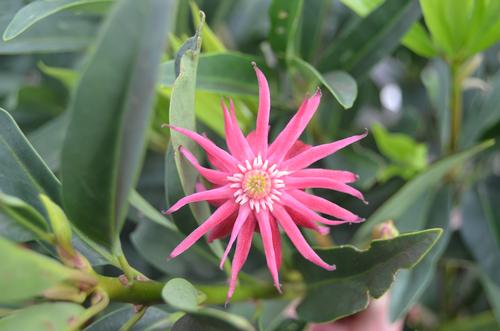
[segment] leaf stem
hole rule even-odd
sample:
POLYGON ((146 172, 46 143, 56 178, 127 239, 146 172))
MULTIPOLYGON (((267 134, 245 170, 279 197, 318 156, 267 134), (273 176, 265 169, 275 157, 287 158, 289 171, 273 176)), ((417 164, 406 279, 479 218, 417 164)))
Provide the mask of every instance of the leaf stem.
MULTIPOLYGON (((131 284, 123 285, 118 278, 97 275, 99 285, 108 295, 111 301, 124 302, 145 305, 159 304, 163 302, 161 294, 164 284, 156 281, 135 281, 131 284)), ((264 284, 240 285, 236 290, 232 298, 231 302, 244 301, 251 299, 258 299, 271 298, 280 296, 274 286, 268 283, 264 284)), ((227 285, 194 285, 197 289, 206 294, 207 297, 204 303, 209 304, 224 304, 226 300, 227 285)), ((298 294, 294 287, 288 291, 285 285, 285 291, 287 296, 296 297, 298 294)))
POLYGON ((119 330, 120 331, 129 331, 144 315, 148 307, 146 306, 142 306, 136 313, 132 315, 132 317, 124 324, 123 324, 119 330))

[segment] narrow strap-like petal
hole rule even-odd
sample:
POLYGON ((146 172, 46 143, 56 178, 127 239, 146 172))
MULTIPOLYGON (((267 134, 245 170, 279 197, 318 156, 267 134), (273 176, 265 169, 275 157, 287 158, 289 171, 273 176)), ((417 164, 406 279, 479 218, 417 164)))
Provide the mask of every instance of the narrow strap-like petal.
MULTIPOLYGON (((223 203, 227 201, 227 198, 222 199, 208 200, 208 203, 212 206, 216 207, 220 207, 223 203)), ((207 191, 206 187, 200 182, 198 180, 195 185, 195 191, 198 192, 202 192, 207 191)))
POLYGON ((281 265, 282 259, 281 234, 280 236, 280 234, 278 224, 276 219, 275 219, 271 214, 269 218, 270 220, 271 229, 273 241, 273 245, 275 252, 275 256, 277 268, 279 270, 281 265))
POLYGON ((321 96, 320 90, 318 89, 314 96, 305 100, 304 101, 297 112, 271 145, 268 152, 270 161, 275 163, 277 162, 281 162, 287 153, 300 136, 316 111, 319 105, 321 96))
POLYGON ((248 220, 244 224, 238 237, 234 256, 232 262, 232 267, 228 293, 227 292, 226 304, 230 301, 235 289, 239 271, 240 271, 246 260, 248 256, 250 249, 253 235, 256 223, 255 219, 251 214, 248 220))
POLYGON ((330 179, 319 177, 298 177, 286 176, 285 182, 287 189, 295 189, 316 188, 320 188, 329 189, 348 194, 353 196, 361 200, 366 203, 362 193, 354 188, 344 183, 335 181, 330 179))
POLYGON ((335 269, 335 265, 331 265, 322 260, 310 246, 304 238, 300 231, 296 225, 282 206, 276 205, 272 213, 278 220, 281 226, 294 245, 302 256, 313 263, 325 269, 330 271, 335 269))
POLYGON ((199 145, 210 155, 215 158, 222 163, 227 167, 231 169, 235 169, 239 163, 237 159, 216 145, 209 139, 195 132, 182 128, 171 125, 167 126, 176 131, 182 134, 196 142, 199 145))
POLYGON ((281 198, 280 202, 287 207, 303 216, 304 219, 308 219, 314 221, 316 221, 328 225, 337 225, 345 223, 345 221, 330 220, 318 214, 292 196, 287 193, 284 193, 281 198))
POLYGON ((257 76, 259 88, 259 106, 256 124, 256 138, 257 154, 259 154, 263 157, 267 156, 268 135, 269 127, 270 101, 270 95, 268 83, 264 75, 261 70, 257 67, 255 63, 251 63, 254 67, 257 76))
POLYGON ((352 223, 362 222, 364 219, 345 209, 339 206, 338 205, 318 196, 312 195, 300 190, 291 190, 286 192, 296 199, 307 207, 318 212, 326 214, 340 219, 347 222, 354 222, 352 223))
MULTIPOLYGON (((232 116, 229 112, 223 100, 221 102, 221 106, 223 110, 224 118, 224 124, 226 139, 227 146, 232 155, 233 155, 242 162, 246 160, 252 160, 254 157, 253 152, 248 143, 239 126, 237 121, 236 116, 232 116)), ((232 100, 230 100, 231 113, 234 113, 234 104, 232 100)))
MULTIPOLYGON (((325 235, 329 233, 330 232, 330 228, 326 226, 322 226, 318 224, 309 217, 304 214, 300 213, 284 204, 282 205, 285 206, 285 209, 295 223, 300 227, 311 229, 323 235, 325 235)), ((335 221, 331 221, 327 220, 330 222, 334 222, 335 221)))
POLYGON ((261 235, 266 258, 267 265, 269 269, 273 279, 275 287, 276 287, 280 293, 281 289, 279 281, 278 267, 276 264, 276 259, 274 247, 271 227, 269 221, 269 215, 268 211, 262 211, 255 214, 259 227, 261 235))
POLYGON ((215 170, 203 167, 198 162, 195 156, 192 154, 185 148, 181 146, 180 151, 183 155, 195 168, 200 174, 210 182, 215 184, 222 185, 228 182, 227 178, 230 174, 215 170))
POLYGON ((362 139, 367 135, 367 130, 364 134, 352 136, 341 140, 339 140, 331 143, 315 146, 292 158, 283 162, 280 166, 281 170, 296 170, 305 168, 317 161, 326 157, 349 145, 358 141, 362 139))
MULTIPOLYGON (((218 224, 212 229, 208 232, 207 236, 207 240, 210 244, 211 243, 215 240, 224 238, 230 234, 234 224, 237 217, 237 212, 235 212, 218 224)), ((221 205, 224 203, 220 204, 221 205)))
POLYGON ((237 210, 238 207, 239 206, 232 201, 228 201, 220 207, 204 222, 197 228, 186 237, 181 243, 177 245, 175 249, 171 252, 170 257, 174 258, 188 249, 206 233, 217 224, 225 219, 230 216, 233 212, 237 210))
POLYGON ((319 177, 328 178, 340 182, 346 183, 350 183, 355 182, 358 178, 358 176, 352 172, 340 170, 335 170, 316 168, 310 168, 298 170, 293 172, 290 176, 297 177, 319 177))
POLYGON ((176 211, 184 206, 189 203, 202 201, 222 199, 232 197, 234 189, 232 189, 228 186, 224 186, 209 190, 197 192, 187 196, 183 198, 178 201, 166 211, 166 214, 170 214, 176 211))
POLYGON ((231 236, 220 262, 220 268, 222 269, 225 261, 232 247, 232 246, 238 235, 245 222, 246 222, 250 213, 250 209, 246 203, 244 206, 240 207, 238 215, 233 227, 231 234, 231 236))
POLYGON ((312 146, 301 141, 302 140, 297 140, 292 146, 289 150, 285 156, 284 160, 287 160, 292 158, 299 154, 304 152, 309 149, 313 147, 312 146))

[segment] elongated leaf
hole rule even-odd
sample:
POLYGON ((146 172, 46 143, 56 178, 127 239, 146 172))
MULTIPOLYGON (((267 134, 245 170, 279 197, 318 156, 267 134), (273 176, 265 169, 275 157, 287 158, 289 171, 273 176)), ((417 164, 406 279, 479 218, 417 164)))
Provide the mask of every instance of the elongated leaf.
POLYGON ((45 215, 45 211, 38 198, 39 193, 43 193, 49 196, 54 201, 60 201, 59 192, 59 184, 56 178, 47 167, 43 161, 30 144, 10 115, 4 110, 0 108, 0 167, 2 174, 0 177, 0 190, 6 194, 14 196, 22 200, 27 204, 32 206, 41 213, 45 215))
POLYGON ((282 58, 290 59, 296 55, 298 49, 300 37, 299 28, 300 17, 302 12, 303 0, 273 0, 270 5, 269 12, 271 24, 269 39, 271 46, 278 57, 282 58))
POLYGON ((355 80, 348 74, 342 71, 335 71, 323 75, 316 70, 312 65, 297 57, 292 57, 291 63, 296 66, 303 74, 309 76, 310 78, 321 82, 338 102, 346 109, 351 108, 357 96, 357 85, 355 80))
POLYGON ((421 15, 417 0, 386 0, 383 4, 365 18, 352 25, 342 33, 336 41, 331 49, 327 51, 319 65, 319 70, 322 72, 341 69, 347 71, 356 78, 366 74, 370 68, 382 58, 394 50, 410 27, 421 15))
POLYGON ((149 0, 145 1, 123 0, 118 3, 108 17, 100 32, 100 37, 94 52, 89 54, 88 63, 76 89, 71 106, 71 119, 62 154, 62 177, 65 209, 72 222, 84 233, 93 240, 110 249, 116 244, 128 208, 127 201, 129 194, 135 183, 144 153, 144 144, 151 117, 155 83, 165 40, 170 16, 170 2, 166 0, 149 0))
POLYGON ((255 331, 255 329, 247 320, 240 316, 228 313, 224 311, 220 310, 206 308, 195 312, 190 312, 176 322, 172 328, 172 331, 196 331, 200 330, 209 331, 217 331, 221 330, 230 331, 255 331))
POLYGON ((4 31, 3 34, 3 40, 8 41, 16 37, 28 29, 37 22, 51 15, 67 9, 98 3, 109 3, 113 0, 54 0, 50 1, 42 0, 38 0, 28 4, 18 11, 4 31))
MULTIPOLYGON (((259 59, 247 55, 231 52, 224 53, 212 53, 199 56, 199 63, 197 70, 196 88, 200 90, 209 91, 234 95, 241 95, 258 96, 258 86, 254 71, 251 65, 252 60, 260 64, 259 59)), ((172 87, 176 78, 174 64, 174 60, 166 62, 162 66, 162 71, 161 82, 163 86, 172 87)))
POLYGON ((378 224, 386 220, 392 219, 397 223, 399 216, 409 208, 418 197, 423 193, 430 190, 440 183, 442 178, 454 167, 464 162, 476 154, 493 145, 495 141, 489 140, 468 150, 445 158, 428 167, 426 171, 422 173, 406 184, 379 208, 375 212, 359 229, 356 233, 354 240, 358 243, 367 239, 374 225, 378 224))
MULTIPOLYGON (((105 315, 94 322, 84 330, 87 331, 102 331, 119 330, 124 324, 127 321, 135 314, 135 309, 131 306, 124 307, 105 315)), ((133 326, 129 331, 144 331, 150 325, 156 322, 164 319, 168 317, 169 314, 160 309, 155 307, 148 307, 144 316, 140 319, 138 323, 133 326)))
MULTIPOLYGON (((418 210, 412 210, 410 214, 423 217, 424 222, 405 222, 407 225, 405 229, 419 230, 423 228, 431 228, 438 227, 443 229, 444 233, 441 239, 420 262, 417 266, 410 270, 402 270, 398 272, 396 280, 392 287, 390 305, 390 316, 392 321, 402 318, 408 311, 419 299, 430 283, 435 273, 437 262, 448 244, 450 238, 451 232, 448 227, 450 221, 451 205, 451 191, 449 187, 443 187, 436 195, 426 194, 433 203, 428 212, 425 207, 418 210)), ((409 221, 414 221, 409 214, 409 221)), ((401 225, 398 229, 402 230, 401 225)))
MULTIPOLYGON (((198 31, 195 36, 191 38, 181 47, 181 51, 177 56, 177 60, 180 65, 179 73, 173 85, 172 90, 169 113, 169 120, 170 124, 180 127, 196 131, 195 114, 195 89, 197 73, 198 59, 201 46, 201 38, 198 31)), ((198 175, 196 170, 190 164, 187 160, 180 155, 179 147, 182 146, 195 153, 198 151, 197 146, 192 140, 171 129, 171 140, 172 148, 179 177, 183 190, 186 195, 193 193, 198 175)), ((201 224, 209 217, 210 211, 207 202, 203 203, 191 204, 190 208, 197 222, 201 224)), ((223 251, 220 242, 217 241, 209 245, 216 255, 221 256, 223 251)), ((167 188, 169 178, 166 178, 167 188)))
POLYGON ((27 249, 19 247, 0 237, 0 250, 2 253, 2 262, 0 265, 0 291, 2 294, 0 298, 0 303, 11 303, 23 300, 39 295, 45 290, 53 286, 70 277, 72 273, 78 272, 65 267, 54 260, 36 253, 27 249))
POLYGON ((36 210, 21 200, 13 196, 6 195, 0 191, 0 234, 14 241, 27 241, 34 238, 43 239, 50 241, 49 237, 47 233, 48 229, 47 223, 43 216, 36 210))
POLYGON ((69 331, 74 330, 74 325, 71 324, 85 311, 83 307, 77 304, 71 303, 42 303, 18 311, 4 318, 0 319, 0 331, 20 330, 27 331, 69 331))
POLYGON ((338 269, 332 272, 320 269, 296 255, 295 264, 304 276, 307 289, 306 295, 297 308, 299 318, 309 321, 320 322, 335 320, 362 310, 368 305, 369 296, 377 298, 383 295, 389 288, 394 278, 394 274, 400 269, 410 269, 422 259, 437 241, 443 231, 439 229, 432 229, 423 231, 403 234, 393 239, 372 241, 369 250, 361 251, 352 246, 342 246, 318 251, 319 255, 326 261, 335 263, 338 269), (335 304, 318 305, 317 302, 329 302, 334 296, 335 304))
MULTIPOLYGON (((213 52, 222 52, 227 51, 223 43, 206 23, 201 26, 201 30, 204 40, 202 47, 203 51, 208 53, 213 52)), ((195 23, 196 27, 200 26, 201 21, 200 16, 200 10, 197 5, 194 1, 190 1, 191 14, 195 23)))

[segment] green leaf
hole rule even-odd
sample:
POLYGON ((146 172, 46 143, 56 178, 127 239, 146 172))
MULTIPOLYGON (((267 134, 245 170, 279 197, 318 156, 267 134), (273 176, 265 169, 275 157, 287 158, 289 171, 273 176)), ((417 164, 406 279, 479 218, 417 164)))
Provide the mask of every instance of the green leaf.
POLYGON ((165 41, 167 37, 170 14, 170 2, 165 0, 149 0, 145 1, 123 0, 116 4, 103 25, 95 48, 88 56, 86 68, 75 91, 71 106, 71 118, 62 153, 62 178, 65 210, 75 226, 94 241, 112 250, 117 249, 117 240, 127 212, 129 194, 136 181, 145 149, 145 141, 151 118, 156 80, 165 41))
POLYGON ((84 308, 78 304, 70 303, 42 303, 15 312, 11 315, 0 319, 0 331, 20 330, 27 331, 69 331, 74 330, 73 326, 71 322, 78 318, 84 312, 84 308))
POLYGON ((255 331, 255 328, 245 319, 240 316, 232 314, 219 310, 206 308, 195 313, 193 312, 186 314, 176 322, 172 328, 172 331, 197 331, 201 330, 206 331, 218 331, 222 330, 227 331, 255 331))
MULTIPOLYGON (((59 52, 80 51, 87 47, 92 41, 96 32, 96 25, 92 20, 85 16, 65 15, 57 15, 51 19, 42 21, 32 28, 16 38, 7 42, 0 39, 0 55, 17 54, 48 53, 59 52)), ((0 16, 0 31, 4 30, 12 16, 8 15, 0 16)))
MULTIPOLYGON (((85 328, 85 331, 102 331, 119 330, 135 313, 135 308, 131 306, 127 306, 111 312, 98 319, 89 326, 85 328)), ((144 331, 149 326, 168 317, 168 313, 156 307, 148 307, 144 315, 129 331, 144 331)))
POLYGON ((48 216, 52 229, 57 241, 57 244, 68 252, 73 252, 72 237, 71 223, 67 218, 63 210, 48 197, 41 193, 40 198, 47 212, 48 216))
MULTIPOLYGON (((223 53, 212 53, 199 56, 199 64, 197 68, 197 73, 196 86, 197 90, 201 90, 227 94, 234 95, 239 95, 258 96, 258 87, 255 73, 251 65, 252 60, 258 63, 261 63, 252 56, 231 52, 223 53)), ((161 82, 164 87, 172 87, 176 78, 174 61, 172 60, 162 64, 162 71, 161 82)))
POLYGON ((269 12, 271 24, 270 32, 268 38, 274 51, 279 58, 289 60, 293 58, 297 52, 300 40, 299 25, 303 4, 303 0, 273 0, 269 8, 269 12))
POLYGON ((427 167, 427 146, 424 144, 415 142, 410 136, 400 133, 390 133, 383 127, 380 124, 376 123, 372 126, 372 130, 375 141, 380 152, 392 162, 392 167, 384 169, 387 171, 381 173, 380 177, 383 182, 393 176, 398 175, 406 179, 410 179, 427 167), (390 173, 386 172, 390 169, 390 173))
POLYGON ((10 303, 17 302, 28 299, 41 294, 45 290, 69 278, 72 274, 80 272, 65 267, 56 261, 45 256, 36 253, 25 248, 21 248, 1 237, 0 238, 0 250, 2 253, 2 262, 0 265, 0 291, 2 294, 0 298, 0 303, 10 303))
POLYGON ((437 129, 439 134, 441 149, 444 150, 449 141, 450 127, 450 97, 451 79, 449 66, 442 59, 437 59, 430 62, 421 73, 421 79, 426 89, 427 94, 433 108, 437 122, 437 129))
POLYGON ((417 22, 413 25, 412 25, 410 29, 402 39, 402 44, 417 54, 425 57, 430 58, 434 57, 438 55, 438 50, 434 45, 431 39, 429 34, 423 26, 417 22))
POLYGON ((342 5, 343 4, 352 10, 358 15, 363 17, 367 15, 384 3, 385 0, 341 0, 342 5))
POLYGON ((44 193, 56 202, 60 201, 59 194, 59 182, 30 144, 21 131, 11 116, 4 110, 0 108, 0 169, 2 169, 2 176, 0 176, 0 189, 4 194, 15 196, 34 208, 40 213, 45 215, 45 210, 38 198, 39 193, 44 193))
POLYGON ((79 75, 75 70, 65 68, 49 66, 42 62, 39 62, 38 65, 39 69, 45 74, 62 82, 69 91, 76 85, 79 75))
POLYGON ((487 82, 487 89, 485 93, 481 93, 477 98, 479 99, 479 105, 474 105, 473 109, 466 113, 463 121, 463 125, 460 134, 460 140, 461 146, 466 147, 472 145, 475 141, 479 140, 481 136, 486 130, 490 128, 500 120, 500 73, 498 73, 487 82))
POLYGON ((369 219, 359 228, 355 235, 354 240, 358 243, 367 240, 371 232, 373 226, 387 220, 393 220, 397 223, 399 218, 423 193, 433 189, 437 185, 439 185, 442 179, 450 170, 466 161, 473 156, 494 144, 494 140, 489 140, 472 148, 457 154, 444 158, 428 167, 427 170, 414 178, 406 184, 371 215, 369 219))
MULTIPOLYGON (((181 48, 181 52, 177 54, 176 63, 180 64, 179 74, 175 80, 172 89, 169 112, 169 123, 173 125, 194 131, 196 131, 195 114, 195 95, 198 60, 201 44, 201 38, 198 30, 194 37, 190 38, 181 48)), ((198 173, 186 159, 180 155, 179 147, 183 146, 195 154, 198 152, 198 147, 192 140, 177 132, 171 130, 171 144, 180 181, 185 195, 193 194, 198 173)), ((210 215, 210 210, 207 203, 190 204, 190 209, 199 224, 205 221, 210 215)), ((209 245, 216 255, 222 256, 223 251, 220 242, 217 241, 209 245)), ((167 176, 166 182, 170 180, 167 176)))
POLYGON ((201 25, 201 34, 203 35, 204 43, 203 41, 202 47, 203 51, 208 53, 213 52, 223 52, 227 50, 222 42, 207 24, 201 24, 200 13, 200 9, 194 1, 190 1, 191 13, 197 29, 201 25))
POLYGON ((175 278, 168 281, 165 285, 162 290, 162 296, 165 302, 176 308, 180 310, 189 311, 195 311, 198 309, 198 305, 204 298, 204 296, 198 292, 198 290, 188 281, 182 278, 175 278))
POLYGON ((27 241, 35 238, 44 240, 51 244, 52 241, 50 235, 48 235, 48 228, 47 223, 43 216, 35 209, 21 200, 13 196, 6 195, 0 191, 0 215, 6 219, 1 219, 1 228, 0 233, 4 236, 15 241, 27 241))
POLYGON ((369 297, 378 298, 388 290, 394 278, 395 273, 402 268, 409 269, 416 265, 437 241, 443 231, 439 229, 431 229, 418 232, 403 234, 393 239, 373 241, 369 249, 362 251, 350 245, 336 247, 328 249, 318 250, 319 255, 326 261, 335 262, 337 268, 334 272, 325 271, 295 255, 295 264, 303 275, 307 289, 306 295, 297 308, 297 314, 302 320, 317 322, 325 322, 335 320, 353 314, 366 308, 369 302, 369 297), (334 296, 336 304, 324 305, 318 305, 317 302, 328 302, 334 296))
POLYGON ((357 96, 357 85, 355 80, 348 74, 342 71, 335 71, 323 75, 319 72, 311 65, 305 61, 297 57, 293 57, 290 62, 297 67, 300 72, 314 80, 321 82, 338 102, 346 109, 351 108, 357 96))
POLYGON ((387 0, 380 6, 365 18, 358 20, 343 31, 334 43, 333 47, 326 51, 324 56, 317 69, 322 72, 341 69, 347 71, 356 78, 366 74, 370 68, 382 58, 394 50, 398 45, 400 40, 408 30, 413 23, 420 17, 420 12, 417 0, 387 0))
POLYGON ((18 11, 3 33, 3 40, 8 41, 16 37, 28 29, 37 22, 49 16, 64 10, 76 7, 80 7, 91 4, 105 2, 110 2, 113 0, 54 0, 50 1, 42 0, 37 0, 26 5, 18 11))
POLYGON ((396 280, 391 289, 390 312, 390 316, 392 321, 402 318, 416 302, 417 302, 429 285, 435 274, 437 263, 447 246, 451 236, 451 232, 448 228, 452 206, 451 201, 451 192, 450 187, 446 186, 435 195, 433 194, 425 194, 422 200, 427 196, 432 205, 426 203, 427 207, 419 205, 417 201, 414 207, 407 211, 407 215, 404 219, 406 226, 401 226, 401 219, 398 223, 398 229, 406 232, 406 229, 417 230, 438 227, 444 229, 444 233, 441 239, 420 262, 417 266, 410 270, 401 270, 397 275, 396 280), (416 216, 423 218, 423 222, 415 220, 416 216))

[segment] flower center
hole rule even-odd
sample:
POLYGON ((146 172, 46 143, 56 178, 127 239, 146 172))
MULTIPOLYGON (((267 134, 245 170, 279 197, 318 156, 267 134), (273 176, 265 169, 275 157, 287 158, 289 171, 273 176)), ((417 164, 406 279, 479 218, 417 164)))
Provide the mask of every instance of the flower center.
POLYGON ((274 201, 279 201, 282 194, 282 190, 285 186, 284 182, 280 177, 288 175, 289 171, 279 171, 276 164, 269 166, 268 160, 263 161, 260 155, 251 162, 247 160, 242 164, 237 165, 240 171, 226 178, 233 183, 229 186, 235 189, 234 195, 236 203, 243 205, 248 203, 251 209, 258 212, 262 209, 264 210, 268 208, 272 211, 274 201))

